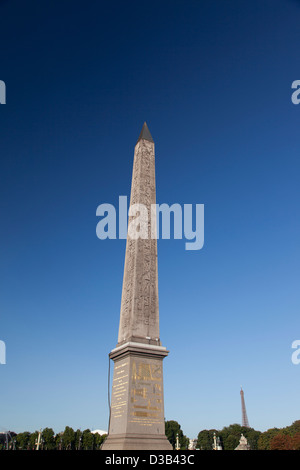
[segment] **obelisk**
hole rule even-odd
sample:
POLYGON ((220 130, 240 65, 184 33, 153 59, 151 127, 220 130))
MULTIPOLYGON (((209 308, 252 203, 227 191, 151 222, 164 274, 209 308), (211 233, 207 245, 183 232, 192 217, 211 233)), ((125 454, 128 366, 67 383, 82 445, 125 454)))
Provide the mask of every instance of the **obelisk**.
POLYGON ((157 267, 157 240, 153 233, 153 229, 156 225, 155 213, 150 207, 156 202, 154 141, 145 122, 135 147, 132 179, 130 207, 140 204, 147 208, 148 222, 147 237, 144 233, 139 236, 132 236, 129 230, 130 224, 137 220, 134 216, 129 216, 121 306, 118 343, 109 356, 114 362, 114 369, 112 389, 110 419, 108 436, 103 445, 101 450, 171 450, 172 447, 165 435, 163 380, 163 360, 169 353, 160 343, 159 329, 158 276, 157 267))

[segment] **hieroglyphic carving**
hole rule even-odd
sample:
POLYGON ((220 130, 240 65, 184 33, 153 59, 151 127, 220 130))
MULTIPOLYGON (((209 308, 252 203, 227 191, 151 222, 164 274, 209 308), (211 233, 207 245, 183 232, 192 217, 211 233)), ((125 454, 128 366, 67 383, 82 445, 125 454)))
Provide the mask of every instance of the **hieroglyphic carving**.
POLYGON ((119 335, 119 342, 123 341, 133 335, 140 337, 148 337, 159 338, 159 328, 157 264, 157 244, 156 239, 151 239, 151 204, 155 204, 156 200, 155 191, 155 176, 154 143, 144 140, 140 140, 135 147, 131 192, 130 206, 137 203, 143 204, 147 207, 148 213, 148 239, 131 239, 128 235, 127 240, 123 283, 119 335))

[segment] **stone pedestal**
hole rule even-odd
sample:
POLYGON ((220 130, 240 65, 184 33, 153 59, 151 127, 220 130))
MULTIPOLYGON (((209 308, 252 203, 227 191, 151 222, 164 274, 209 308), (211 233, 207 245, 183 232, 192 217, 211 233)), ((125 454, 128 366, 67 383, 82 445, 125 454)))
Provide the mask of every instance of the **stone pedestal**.
POLYGON ((163 385, 163 359, 169 352, 163 347, 134 342, 129 342, 114 349, 110 354, 110 358, 114 360, 114 372, 112 390, 109 434, 102 446, 102 450, 173 450, 165 435, 163 385))

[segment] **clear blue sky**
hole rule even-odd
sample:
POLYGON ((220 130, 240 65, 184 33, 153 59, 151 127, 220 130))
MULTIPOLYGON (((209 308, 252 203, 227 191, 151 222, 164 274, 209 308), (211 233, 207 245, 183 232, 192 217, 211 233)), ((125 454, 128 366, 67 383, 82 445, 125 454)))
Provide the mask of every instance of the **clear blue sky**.
POLYGON ((119 195, 129 196, 134 146, 145 119, 156 143, 157 203, 205 204, 205 245, 201 251, 186 251, 182 240, 158 240, 161 340, 171 353, 164 363, 165 417, 179 421, 185 434, 194 438, 201 429, 218 428, 241 421, 239 387, 243 386, 250 426, 260 430, 286 426, 299 418, 300 365, 291 364, 292 342, 300 338, 299 303, 299 238, 300 105, 291 104, 291 83, 300 78, 300 2, 289 0, 181 0, 113 2, 56 0, 49 2, 0 1, 1 78, 7 85, 7 104, 0 107, 1 211, 0 254, 0 337, 7 345, 7 365, 0 365, 0 428, 18 432, 51 426, 57 433, 67 425, 74 428, 107 429, 108 414, 107 397, 108 354, 117 342, 125 248, 125 240, 99 240, 96 236, 96 207, 103 202, 117 204, 119 195))

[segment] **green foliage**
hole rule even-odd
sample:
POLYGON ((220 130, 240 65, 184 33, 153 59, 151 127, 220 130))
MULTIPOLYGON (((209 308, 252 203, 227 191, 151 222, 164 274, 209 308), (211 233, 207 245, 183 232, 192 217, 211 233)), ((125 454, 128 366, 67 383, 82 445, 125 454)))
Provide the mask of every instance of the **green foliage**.
POLYGON ((62 432, 57 434, 56 434, 55 438, 55 442, 56 450, 63 450, 63 434, 62 432))
POLYGON ((292 450, 293 448, 293 438, 289 435, 282 432, 280 432, 273 437, 270 442, 270 450, 292 450))
POLYGON ((54 432, 52 428, 46 428, 42 430, 43 445, 43 449, 46 450, 54 450, 55 448, 55 436, 54 432))
POLYGON ((244 435, 247 439, 248 443, 250 446, 251 450, 258 450, 258 440, 261 434, 261 431, 254 430, 253 428, 248 428, 244 435))
POLYGON ((189 439, 184 435, 180 425, 177 421, 171 420, 165 422, 165 433, 174 450, 176 446, 176 437, 178 433, 178 435, 180 449, 188 449, 189 439))
POLYGON ((299 444, 298 439, 299 434, 300 436, 300 420, 298 420, 294 422, 293 421, 292 425, 279 429, 280 428, 273 428, 266 431, 261 434, 258 440, 258 450, 277 450, 281 447, 291 447, 294 449, 298 449, 299 444), (291 437, 292 439, 291 441, 287 436, 291 437), (279 436, 276 440, 276 436, 279 436))
POLYGON ((294 422, 289 426, 283 429, 290 435, 293 436, 298 433, 300 433, 300 420, 298 420, 294 422))
POLYGON ((78 428, 77 431, 75 433, 74 444, 75 442, 75 450, 81 450, 82 446, 82 433, 78 428))
MULTIPOLYGON (((214 431, 220 439, 223 450, 235 450, 239 442, 242 433, 245 436, 250 446, 251 450, 300 450, 300 419, 290 425, 284 428, 273 428, 263 432, 258 431, 252 428, 243 427, 238 424, 232 424, 224 428, 220 431, 213 429, 200 431, 198 435, 197 444, 197 448, 203 450, 211 450, 213 446, 214 431)), ((49 428, 44 428, 42 432, 40 450, 99 450, 107 435, 93 434, 88 428, 82 432, 78 429, 75 431, 70 427, 66 426, 64 431, 55 435, 53 429, 49 428)), ((175 450, 176 444, 176 437, 178 433, 180 449, 188 449, 189 440, 183 433, 180 425, 177 421, 171 420, 165 422, 165 434, 175 450)), ((26 432, 19 433, 15 437, 16 449, 25 450, 35 450, 38 437, 38 430, 32 433, 26 432)))
POLYGON ((106 438, 108 434, 100 435, 97 433, 95 433, 94 436, 94 447, 97 451, 98 450, 100 449, 102 444, 106 438))
POLYGON ((220 439, 221 445, 223 450, 234 450, 238 445, 242 433, 245 436, 252 450, 257 450, 257 442, 261 433, 260 431, 257 431, 252 428, 247 428, 242 426, 238 424, 232 424, 231 426, 225 427, 220 431, 215 429, 207 430, 203 430, 199 432, 197 442, 197 448, 201 450, 212 450, 214 441, 214 432, 220 439))
POLYGON ((226 436, 226 438, 221 437, 223 444, 223 449, 226 450, 233 450, 238 446, 240 437, 233 434, 230 434, 226 436))
POLYGON ((19 433, 16 437, 16 448, 20 450, 26 450, 29 448, 30 444, 30 433, 28 432, 21 432, 23 433, 19 433))
POLYGON ((273 428, 266 431, 261 434, 258 440, 258 450, 270 450, 270 442, 272 438, 280 432, 280 429, 277 428, 273 428))
POLYGON ((293 450, 300 450, 300 432, 298 432, 294 434, 292 438, 293 440, 293 450))
POLYGON ((223 428, 219 433, 223 449, 226 450, 233 450, 238 446, 241 435, 242 434, 248 439, 249 430, 253 428, 247 428, 242 426, 238 424, 233 424, 231 425, 223 428))
POLYGON ((217 434, 221 437, 222 446, 224 450, 234 450, 238 445, 242 433, 247 440, 247 441, 250 446, 251 450, 257 450, 258 446, 257 442, 260 436, 261 432, 257 431, 252 428, 244 427, 238 424, 233 424, 224 428, 217 434))
POLYGON ((73 429, 67 426, 66 426, 62 436, 62 440, 63 448, 67 450, 73 450, 75 447, 75 433, 73 429))
POLYGON ((29 441, 29 445, 31 450, 35 450, 36 448, 36 444, 38 437, 38 431, 33 432, 35 433, 30 434, 29 441))
MULTIPOLYGON (((43 428, 39 450, 100 450, 101 446, 107 435, 100 435, 97 433, 92 433, 88 428, 82 432, 78 429, 75 432, 71 427, 66 426, 64 431, 55 435, 53 429, 49 428, 43 428)), ((15 437, 16 444, 16 448, 22 450, 36 450, 36 445, 38 438, 38 431, 32 433, 26 432, 20 433, 15 437)))
POLYGON ((87 429, 83 431, 82 436, 82 448, 85 450, 93 450, 94 448, 94 436, 89 429, 87 429))
POLYGON ((214 431, 217 435, 217 431, 214 429, 210 430, 203 430, 199 432, 197 442, 196 448, 202 450, 212 450, 213 447, 214 431))

